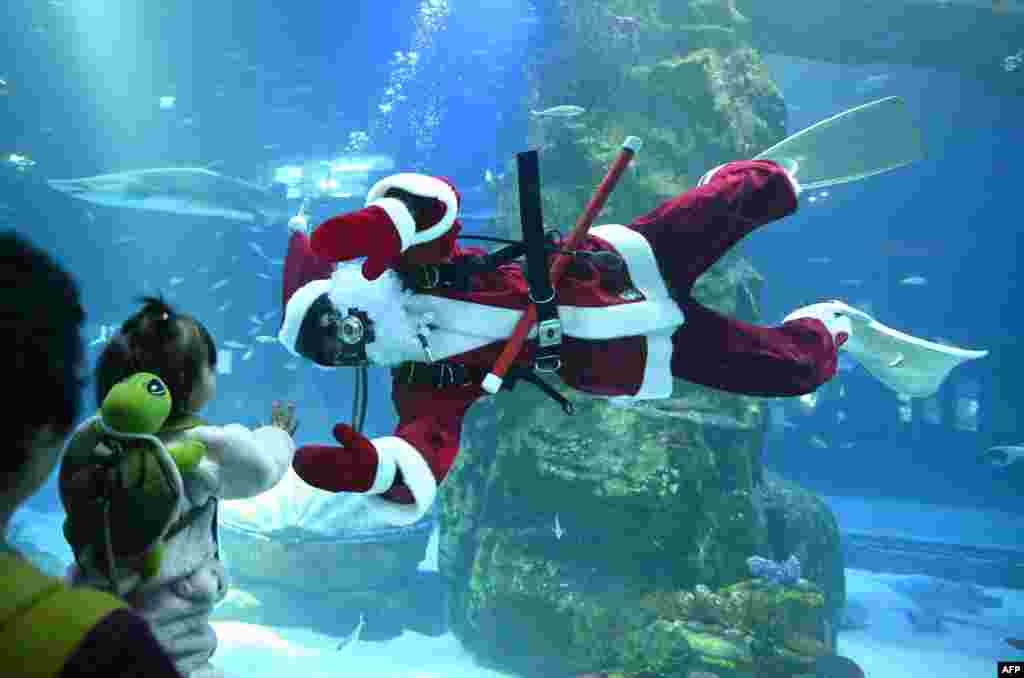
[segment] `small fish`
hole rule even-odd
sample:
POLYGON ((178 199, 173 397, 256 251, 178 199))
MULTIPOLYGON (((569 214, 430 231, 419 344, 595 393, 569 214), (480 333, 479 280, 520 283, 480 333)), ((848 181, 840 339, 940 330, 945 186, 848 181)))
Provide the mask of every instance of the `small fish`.
POLYGON ((232 305, 233 302, 230 300, 228 300, 218 308, 219 313, 220 312, 224 312, 229 309, 232 305))
POLYGON ((246 361, 253 357, 254 351, 254 349, 250 348, 242 357, 241 359, 242 361, 246 361))
POLYGON ((294 371, 298 369, 299 363, 296 359, 284 364, 284 368, 290 371, 294 371))
POLYGON ((902 354, 898 354, 894 359, 887 363, 887 367, 893 368, 901 366, 905 360, 905 356, 902 354))
POLYGON ((257 277, 267 280, 272 280, 272 278, 269 274, 263 273, 257 273, 257 277))
POLYGON ((919 275, 912 275, 900 280, 900 284, 906 286, 924 286, 928 284, 928 280, 924 277, 919 275))
POLYGON ((1003 445, 991 447, 980 455, 980 461, 999 468, 1004 468, 1017 463, 1024 459, 1024 445, 1003 445))
POLYGON ((247 335, 251 337, 258 334, 261 330, 262 329, 258 326, 253 326, 249 331, 247 335))
POLYGON ((832 262, 832 259, 829 257, 811 257, 807 259, 808 263, 815 264, 828 264, 832 262))
POLYGON ((113 244, 118 246, 127 244, 138 240, 138 236, 124 236, 113 241, 113 244))
POLYGON ((231 280, 226 278, 221 280, 214 283, 210 289, 210 291, 215 291, 220 289, 226 286, 231 280))
POLYGON ((205 274, 209 273, 211 269, 208 266, 204 266, 197 269, 197 273, 201 274, 205 274))
POLYGON ((854 287, 863 285, 864 281, 861 279, 844 279, 839 281, 841 285, 850 286, 854 287))
POLYGON ((558 514, 555 514, 553 532, 556 540, 560 540, 565 534, 565 530, 561 526, 558 514))
POLYGON ((172 277, 169 281, 170 287, 175 287, 179 285, 186 280, 182 277, 172 277))
POLYGON ((829 443, 819 436, 813 435, 809 438, 809 442, 813 448, 814 447, 818 449, 828 449, 829 443))
POLYGON ((842 410, 838 410, 836 413, 836 419, 837 423, 841 424, 845 422, 847 418, 846 412, 842 410))
POLYGON ((224 346, 234 349, 246 349, 247 345, 233 340, 229 340, 224 342, 224 346))
POLYGON ((259 325, 263 324, 264 320, 259 315, 253 314, 249 318, 250 322, 254 324, 259 325))
POLYGON ((275 343, 278 341, 277 337, 266 335, 259 335, 255 337, 255 341, 259 343, 269 344, 270 343, 275 343))
POLYGON ((337 648, 339 651, 344 649, 359 642, 363 628, 365 627, 365 620, 363 614, 360 612, 359 620, 356 626, 352 632, 342 639, 337 648))
POLYGON ((267 320, 274 316, 278 314, 277 310, 266 311, 262 316, 263 320, 267 320))
POLYGON ((563 118, 570 118, 578 116, 586 112, 586 109, 579 106, 571 105, 559 105, 539 111, 531 110, 531 114, 536 117, 563 118))
POLYGON ((855 442, 850 441, 848 442, 844 442, 840 444, 840 448, 844 450, 848 450, 853 448, 857 445, 856 444, 855 442))
POLYGON ((258 255, 266 260, 268 258, 259 244, 254 242, 249 242, 248 244, 250 248, 258 255))
POLYGON ((266 260, 272 265, 277 266, 282 266, 284 263, 284 259, 270 259, 266 260))
POLYGON ((1024 650, 1024 640, 1020 639, 1010 638, 1006 638, 1005 641, 1010 647, 1020 650, 1024 650))
POLYGON ((883 88, 887 84, 890 79, 890 74, 879 74, 869 76, 865 78, 857 84, 856 89, 858 93, 865 94, 875 92, 883 88))

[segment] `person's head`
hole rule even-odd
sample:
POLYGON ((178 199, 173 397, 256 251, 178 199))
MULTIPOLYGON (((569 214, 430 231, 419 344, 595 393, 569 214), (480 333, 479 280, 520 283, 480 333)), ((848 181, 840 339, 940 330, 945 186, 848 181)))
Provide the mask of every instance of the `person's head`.
POLYGON ((9 397, 3 411, 4 430, 12 437, 0 455, 0 491, 5 509, 9 510, 39 489, 56 464, 64 441, 79 415, 82 378, 83 350, 80 331, 85 315, 75 280, 47 254, 13 231, 0 233, 0 347, 9 397))
POLYGON ((98 360, 94 376, 97 405, 101 404, 114 385, 138 372, 149 372, 158 376, 168 386, 172 399, 171 419, 198 412, 213 397, 215 390, 217 352, 211 336, 205 327, 191 316, 178 313, 161 299, 144 296, 142 308, 125 321, 116 335, 107 343, 98 360))

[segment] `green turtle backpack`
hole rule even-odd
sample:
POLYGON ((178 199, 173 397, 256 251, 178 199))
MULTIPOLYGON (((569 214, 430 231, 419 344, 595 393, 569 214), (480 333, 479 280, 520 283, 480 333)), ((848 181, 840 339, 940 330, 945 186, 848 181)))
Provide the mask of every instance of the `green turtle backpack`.
POLYGON ((99 413, 78 427, 67 446, 59 474, 59 491, 67 516, 64 526, 64 534, 74 553, 79 566, 89 565, 105 573, 118 596, 117 575, 134 572, 142 576, 144 583, 159 572, 165 542, 182 522, 184 489, 182 474, 196 468, 207 450, 202 442, 192 440, 166 445, 157 437, 158 433, 185 430, 203 424, 198 418, 188 417, 167 425, 172 403, 171 395, 163 381, 153 374, 140 372, 116 384, 104 399, 99 413))

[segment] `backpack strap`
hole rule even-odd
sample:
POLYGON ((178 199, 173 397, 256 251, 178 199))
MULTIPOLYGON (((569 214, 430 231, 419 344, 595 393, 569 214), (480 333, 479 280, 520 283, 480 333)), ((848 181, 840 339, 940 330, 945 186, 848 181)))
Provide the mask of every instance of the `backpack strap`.
POLYGON ((44 574, 16 553, 0 553, 0 667, 17 667, 21 671, 6 675, 36 678, 55 678, 90 631, 98 622, 115 610, 129 608, 125 602, 107 593, 85 588, 69 588, 58 579, 44 574))

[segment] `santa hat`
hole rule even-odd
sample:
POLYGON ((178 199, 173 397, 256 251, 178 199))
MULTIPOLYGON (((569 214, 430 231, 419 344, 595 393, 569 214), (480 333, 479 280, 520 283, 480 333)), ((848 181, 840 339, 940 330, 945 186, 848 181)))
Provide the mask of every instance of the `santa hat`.
POLYGON ((284 317, 278 336, 280 343, 295 357, 306 358, 298 352, 298 345, 301 329, 310 309, 322 297, 326 298, 331 286, 331 282, 328 278, 321 280, 314 280, 300 287, 291 294, 285 302, 284 317))

